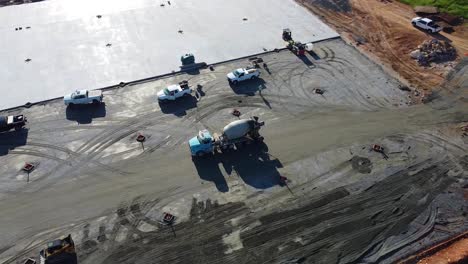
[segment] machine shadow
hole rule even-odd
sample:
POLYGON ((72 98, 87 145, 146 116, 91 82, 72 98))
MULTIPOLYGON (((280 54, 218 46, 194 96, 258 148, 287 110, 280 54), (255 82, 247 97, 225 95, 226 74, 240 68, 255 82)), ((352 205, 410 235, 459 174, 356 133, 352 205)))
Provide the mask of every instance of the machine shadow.
POLYGON ((0 156, 3 156, 8 154, 10 150, 12 150, 16 148, 17 147, 26 145, 29 131, 27 128, 24 128, 18 131, 11 131, 0 133, 0 156))
POLYGON ((166 114, 173 114, 178 117, 186 116, 187 112, 186 111, 190 109, 198 107, 197 106, 197 98, 194 96, 186 96, 181 98, 180 98, 175 101, 169 102, 159 102, 159 105, 162 112, 166 114))
POLYGON ((66 119, 68 120, 75 121, 80 124, 91 124, 94 118, 101 118, 106 116, 106 107, 105 103, 98 103, 100 104, 78 105, 68 105, 66 109, 66 119))
POLYGON ((263 142, 243 146, 243 147, 237 150, 233 150, 220 154, 194 159, 194 164, 201 179, 214 182, 219 191, 226 192, 229 190, 224 176, 220 169, 220 163, 228 176, 238 176, 247 184, 258 189, 267 189, 280 184, 280 174, 278 169, 283 167, 282 163, 276 158, 272 159, 268 152, 268 146, 263 142))
POLYGON ((315 60, 319 60, 321 59, 320 56, 313 51, 311 50, 312 51, 308 51, 308 52, 313 59, 315 60))
POLYGON ((301 55, 303 56, 297 56, 305 65, 309 67, 314 66, 313 62, 305 55, 301 55))
POLYGON ((268 152, 268 147, 264 142, 247 145, 237 151, 233 151, 223 154, 221 163, 222 163, 224 169, 228 175, 236 174, 247 184, 258 189, 267 189, 279 184, 280 176, 278 169, 283 167, 282 163, 277 158, 273 158, 268 152))

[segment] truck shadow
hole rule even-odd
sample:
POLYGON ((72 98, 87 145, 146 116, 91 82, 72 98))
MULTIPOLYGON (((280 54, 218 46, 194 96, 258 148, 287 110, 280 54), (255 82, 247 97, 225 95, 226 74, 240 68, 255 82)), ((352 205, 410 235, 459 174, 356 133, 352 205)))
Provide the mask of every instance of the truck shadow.
POLYGON ((24 128, 19 131, 11 131, 0 133, 0 156, 3 156, 8 154, 10 150, 12 150, 16 148, 16 147, 23 146, 27 144, 28 132, 30 131, 26 128, 24 128))
POLYGON ((438 32, 435 33, 429 32, 426 30, 422 29, 418 27, 414 27, 414 28, 427 35, 428 37, 437 39, 442 41, 446 41, 450 43, 452 43, 452 40, 446 37, 438 32))
POLYGON ((283 167, 282 163, 277 158, 273 158, 268 152, 268 146, 264 143, 258 143, 245 146, 239 150, 226 153, 219 156, 222 158, 221 162, 225 171, 229 175, 237 175, 247 184, 258 189, 267 189, 279 184, 280 174, 278 169, 283 167))
POLYGON ((235 84, 229 83, 230 86, 234 93, 239 94, 247 95, 250 96, 254 96, 257 91, 266 87, 266 82, 261 78, 257 78, 253 80, 249 80, 235 84))
POLYGON ((161 101, 159 104, 160 108, 163 113, 168 114, 173 114, 179 117, 185 116, 187 114, 187 110, 198 107, 197 106, 197 98, 194 96, 186 96, 175 101, 162 103, 161 101))
POLYGON ((68 120, 75 121, 80 124, 90 124, 94 118, 101 118, 106 116, 106 106, 104 102, 99 104, 76 105, 71 105, 67 106, 66 111, 66 119, 68 120))
POLYGON ((279 184, 280 176, 278 169, 283 167, 282 163, 276 158, 272 159, 268 152, 268 148, 266 144, 262 143, 258 143, 245 146, 238 150, 234 150, 221 154, 217 154, 212 156, 193 159, 195 166, 199 175, 202 180, 211 181, 215 184, 218 190, 226 193, 229 189, 225 178, 220 168, 222 166, 227 175, 240 177, 246 184, 258 189, 267 189, 279 184))

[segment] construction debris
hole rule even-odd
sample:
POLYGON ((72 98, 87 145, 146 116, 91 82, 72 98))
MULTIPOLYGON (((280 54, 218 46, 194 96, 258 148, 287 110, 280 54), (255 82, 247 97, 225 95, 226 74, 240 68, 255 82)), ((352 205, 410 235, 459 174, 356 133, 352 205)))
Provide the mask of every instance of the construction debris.
POLYGON ((463 17, 453 15, 446 13, 440 13, 442 14, 438 14, 437 17, 438 19, 443 21, 453 26, 458 25, 463 23, 463 17))
POLYGON ((421 45, 419 45, 417 50, 412 51, 410 54, 411 57, 418 60, 419 65, 428 66, 432 62, 441 62, 454 60, 456 57, 456 50, 449 42, 441 40, 435 39, 431 39, 433 40, 428 40, 424 41, 421 45))
POLYGON ((260 68, 260 63, 263 63, 263 59, 261 58, 253 57, 248 59, 251 65, 251 67, 258 68, 260 68))

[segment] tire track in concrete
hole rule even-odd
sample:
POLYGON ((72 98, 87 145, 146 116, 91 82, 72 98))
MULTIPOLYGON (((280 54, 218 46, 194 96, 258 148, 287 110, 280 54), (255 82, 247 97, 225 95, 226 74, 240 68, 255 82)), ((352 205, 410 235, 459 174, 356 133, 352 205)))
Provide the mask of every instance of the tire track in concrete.
POLYGON ((16 150, 13 150, 9 151, 9 154, 25 155, 39 157, 50 159, 56 161, 57 161, 61 164, 69 166, 71 166, 71 162, 67 160, 63 159, 50 155, 46 154, 36 151, 32 151, 16 150))
MULTIPOLYGON (((67 148, 61 147, 54 145, 50 144, 38 143, 29 141, 27 144, 28 145, 45 148, 49 149, 53 149, 64 152, 71 156, 75 158, 80 157, 83 155, 79 153, 71 150, 67 148)), ((90 161, 94 164, 102 168, 107 169, 111 171, 117 172, 124 175, 125 174, 129 174, 115 168, 114 167, 103 164, 98 161, 90 161)), ((68 159, 68 161, 72 164, 74 160, 75 159, 68 159)))

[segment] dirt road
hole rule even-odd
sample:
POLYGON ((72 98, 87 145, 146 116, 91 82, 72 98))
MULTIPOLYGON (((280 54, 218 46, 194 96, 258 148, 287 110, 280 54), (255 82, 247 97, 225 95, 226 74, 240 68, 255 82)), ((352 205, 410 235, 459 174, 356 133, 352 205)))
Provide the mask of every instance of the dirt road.
POLYGON ((0 233, 0 263, 15 263, 27 256, 35 255, 47 240, 71 233, 76 241, 80 263, 148 263, 155 262, 188 263, 348 263, 352 262, 389 263, 423 246, 467 228, 466 205, 462 192, 467 180, 466 138, 456 129, 468 116, 466 88, 468 67, 466 63, 450 76, 445 95, 428 104, 408 107, 407 93, 398 89, 400 83, 387 75, 378 67, 339 39, 316 44, 318 59, 308 55, 307 60, 301 60, 287 51, 265 55, 269 70, 262 69, 261 80, 230 87, 225 80, 226 72, 247 63, 243 60, 216 66, 214 71, 204 70, 194 75, 182 75, 105 92, 106 106, 83 113, 65 109, 61 102, 53 102, 26 110, 31 121, 26 140, 13 142, 2 134, 2 175, 0 233), (185 141, 203 127, 216 132, 234 118, 230 113, 233 108, 240 109, 243 118, 255 114, 267 123, 261 132, 265 137, 265 145, 248 147, 240 151, 192 162, 185 141), (188 79, 191 85, 202 84, 201 101, 185 101, 178 106, 160 108, 154 101, 155 90, 182 79, 188 79), (17 166, 32 157, 39 165, 27 185, 17 166), (178 216, 174 231, 157 223, 165 210, 178 216), (148 136, 144 151, 134 139, 138 131, 148 136), (369 150, 370 146, 377 143, 385 147, 388 158, 369 150), (279 174, 289 178, 288 188, 279 186, 279 174), (313 93, 313 88, 323 88, 324 96, 313 93))
POLYGON ((457 50, 460 57, 464 57, 468 50, 468 28, 467 24, 455 27, 455 32, 448 34, 443 32, 435 35, 431 35, 412 27, 410 20, 416 16, 410 6, 394 1, 358 0, 300 0, 299 2, 321 17, 326 23, 333 26, 342 36, 355 45, 358 41, 363 44, 356 46, 359 50, 378 61, 413 86, 420 89, 431 90, 439 86, 443 81, 445 75, 451 67, 438 67, 424 68, 419 66, 415 60, 411 59, 409 53, 414 50, 426 39, 436 38, 449 41, 457 50))

